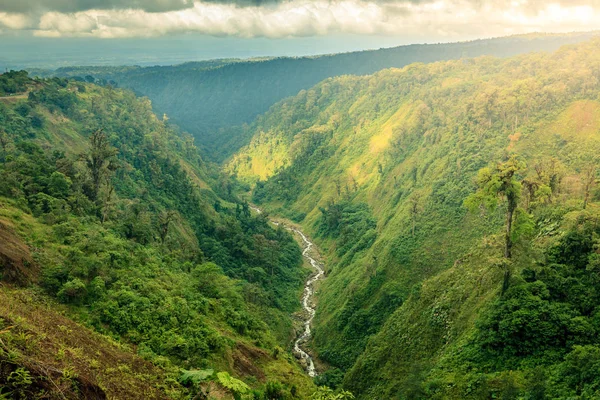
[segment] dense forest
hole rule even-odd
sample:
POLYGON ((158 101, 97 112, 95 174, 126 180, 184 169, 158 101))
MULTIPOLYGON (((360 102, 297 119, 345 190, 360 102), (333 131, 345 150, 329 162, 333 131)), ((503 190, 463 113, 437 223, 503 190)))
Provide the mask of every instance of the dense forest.
POLYGON ((330 79, 279 103, 251 125, 253 139, 228 162, 226 170, 253 186, 252 200, 266 209, 300 223, 314 237, 326 256, 327 277, 319 290, 313 347, 329 368, 317 381, 352 391, 358 399, 590 399, 600 397, 600 300, 598 293, 600 191, 597 186, 600 145, 600 39, 588 42, 564 47, 553 53, 535 53, 504 59, 489 57, 411 65, 362 77, 344 76, 330 79))
POLYGON ((223 160, 247 143, 253 132, 243 125, 252 122, 256 116, 265 112, 274 104, 284 98, 295 95, 301 90, 309 88, 326 78, 350 74, 358 75, 371 74, 385 68, 402 67, 415 62, 429 62, 487 55, 503 57, 535 51, 553 51, 566 44, 581 42, 590 38, 593 34, 578 33, 557 35, 528 35, 450 44, 414 45, 368 51, 310 57, 257 59, 249 60, 221 60, 190 63, 174 66, 138 67, 100 67, 60 68, 51 74, 60 77, 77 77, 81 79, 97 79, 101 82, 110 82, 128 88, 151 99, 155 110, 160 115, 165 114, 175 122, 194 136, 207 155, 216 160, 223 160))
MULTIPOLYGON (((0 100, 0 398, 209 398, 280 399, 307 398, 317 389, 288 350, 294 334, 291 316, 299 307, 299 294, 307 270, 303 269, 299 247, 287 230, 269 224, 266 215, 252 215, 248 204, 236 197, 236 182, 202 160, 191 136, 155 116, 147 99, 139 99, 130 91, 60 78, 32 79, 23 71, 0 75, 1 89, 15 95, 0 100)), ((328 388, 315 393, 327 399, 328 388)))
POLYGON ((239 399, 250 400, 449 399, 600 399, 600 39, 588 34, 523 36, 447 45, 410 46, 375 51, 296 59, 218 60, 167 67, 78 67, 58 70, 44 78, 32 78, 25 70, 0 74, 0 398, 239 399), (326 278, 315 283, 317 303, 309 346, 319 374, 311 379, 290 349, 299 329, 303 285, 310 273, 297 240, 285 226, 300 227, 319 247, 326 278), (150 96, 143 99, 123 86, 150 96))

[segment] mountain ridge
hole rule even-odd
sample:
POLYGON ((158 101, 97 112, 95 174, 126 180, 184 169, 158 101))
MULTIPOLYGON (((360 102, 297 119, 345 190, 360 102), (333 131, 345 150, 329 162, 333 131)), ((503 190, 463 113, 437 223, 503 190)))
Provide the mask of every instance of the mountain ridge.
POLYGON ((206 156, 222 162, 250 140, 248 130, 245 126, 280 100, 295 95, 301 90, 307 90, 319 82, 332 76, 371 74, 383 69, 393 67, 402 67, 415 62, 427 62, 474 57, 484 55, 494 55, 502 57, 534 51, 552 51, 566 44, 580 42, 598 34, 591 32, 567 34, 537 34, 443 44, 408 45, 393 48, 308 57, 289 58, 283 57, 259 61, 249 61, 241 60, 231 63, 216 61, 215 68, 203 68, 205 64, 211 65, 211 61, 167 67, 127 68, 123 71, 99 68, 59 69, 54 74, 60 76, 93 76, 104 82, 111 81, 120 86, 132 89, 140 95, 147 96, 152 100, 154 109, 159 115, 166 114, 185 130, 193 134, 206 156), (201 70, 195 69, 197 64, 201 66, 201 70))

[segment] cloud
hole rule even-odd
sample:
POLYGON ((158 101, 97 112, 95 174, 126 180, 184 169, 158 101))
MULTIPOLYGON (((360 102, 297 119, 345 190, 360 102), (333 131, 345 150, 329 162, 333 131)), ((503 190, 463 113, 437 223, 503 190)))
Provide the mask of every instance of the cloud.
POLYGON ((53 12, 70 13, 91 10, 105 10, 134 9, 143 10, 147 12, 163 12, 183 9, 193 7, 193 0, 0 0, 0 12, 26 14, 37 14, 45 12, 53 12))
POLYGON ((0 27, 4 26, 5 27, 12 30, 20 30, 28 28, 34 26, 33 22, 27 15, 23 14, 15 14, 0 12, 0 27))
MULTIPOLYGON (((42 2, 54 6, 36 16, 30 12, 5 10, 1 7, 8 0, 0 0, 0 28, 13 29, 32 29, 37 36, 60 37, 69 36, 111 38, 136 37, 151 37, 188 32, 217 36, 256 37, 278 38, 304 36, 316 36, 339 33, 391 35, 432 36, 448 38, 470 36, 494 36, 534 31, 565 31, 597 29, 600 25, 600 0, 348 0, 292 0, 250 5, 254 0, 230 0, 234 2, 177 0, 123 1, 115 0, 54 0, 42 2)), ((18 0, 26 4, 38 4, 42 1, 18 0)))

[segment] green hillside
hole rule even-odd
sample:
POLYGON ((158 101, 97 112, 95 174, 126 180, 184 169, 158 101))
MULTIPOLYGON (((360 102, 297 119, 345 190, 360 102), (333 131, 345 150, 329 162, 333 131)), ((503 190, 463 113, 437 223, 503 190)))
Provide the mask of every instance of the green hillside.
POLYGON ((252 200, 270 211, 297 221, 315 238, 327 255, 328 276, 320 288, 313 344, 320 358, 332 368, 318 380, 350 389, 361 399, 489 399, 597 398, 600 394, 600 352, 597 285, 599 193, 596 186, 600 140, 600 40, 564 47, 552 54, 538 53, 503 59, 487 57, 406 66, 362 77, 345 76, 329 79, 274 106, 251 125, 252 140, 229 161, 226 170, 254 186, 252 200))
POLYGON ((173 121, 192 134, 210 157, 219 160, 225 159, 248 142, 252 134, 243 125, 251 122, 277 102, 289 96, 295 96, 299 91, 308 89, 326 78, 350 74, 357 75, 371 74, 383 69, 393 67, 399 68, 415 62, 430 62, 488 55, 504 57, 536 51, 553 51, 566 44, 577 43, 589 39, 594 33, 576 33, 572 34, 549 34, 525 35, 458 43, 402 46, 393 48, 310 57, 256 59, 246 60, 221 60, 187 63, 175 66, 137 67, 98 67, 60 68, 53 75, 84 78, 95 77, 103 82, 111 81, 122 87, 126 87, 151 99, 158 114, 166 113, 173 121))
POLYGON ((274 229, 263 216, 252 216, 247 204, 235 198, 235 182, 201 159, 191 137, 153 115, 149 100, 136 98, 133 92, 63 79, 31 80, 24 71, 0 75, 1 80, 14 96, 0 98, 0 330, 0 398, 196 398, 208 390, 216 398, 274 398, 309 397, 315 387, 287 349, 294 335, 291 314, 299 308, 299 293, 305 276, 298 244, 283 228, 274 229))

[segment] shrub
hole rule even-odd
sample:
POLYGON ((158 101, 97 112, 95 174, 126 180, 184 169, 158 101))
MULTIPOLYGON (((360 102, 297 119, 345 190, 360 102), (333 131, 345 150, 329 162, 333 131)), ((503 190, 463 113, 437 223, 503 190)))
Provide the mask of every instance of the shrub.
POLYGON ((59 291, 57 295, 60 300, 65 303, 80 303, 85 297, 87 293, 86 284, 78 278, 76 278, 65 283, 59 291))

